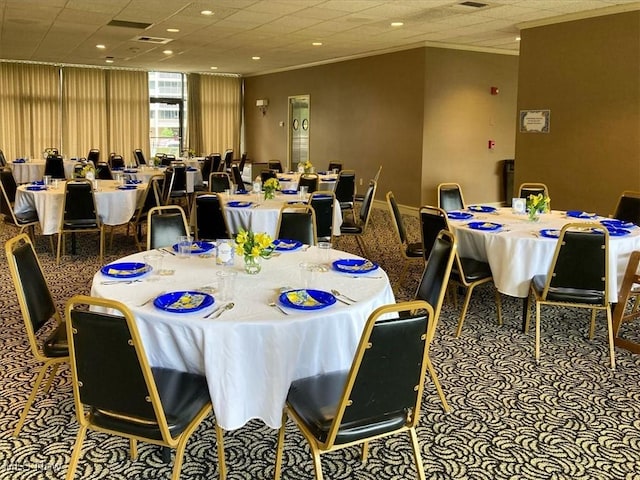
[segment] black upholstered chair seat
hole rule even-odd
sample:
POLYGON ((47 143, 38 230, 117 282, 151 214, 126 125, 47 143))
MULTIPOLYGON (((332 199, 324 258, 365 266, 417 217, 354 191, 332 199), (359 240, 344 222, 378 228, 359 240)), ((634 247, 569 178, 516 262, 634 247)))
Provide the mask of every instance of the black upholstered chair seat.
MULTIPOLYGON (((38 221, 38 216, 36 211, 30 211, 23 213, 19 214, 15 214, 15 217, 18 224, 19 225, 31 223, 35 221, 38 221)), ((4 220, 8 220, 6 216, 4 220)))
MULTIPOLYGON (((172 437, 179 435, 191 422, 198 413, 210 400, 208 388, 205 376, 164 368, 151 368, 172 437)), ((147 438, 163 439, 158 425, 154 419, 141 418, 137 421, 128 415, 125 420, 116 412, 91 407, 91 422, 104 428, 125 432, 147 438)))
POLYGON ((406 251, 406 255, 410 257, 421 257, 425 254, 424 253, 423 247, 421 242, 417 242, 413 243, 409 243, 407 246, 406 251))
MULTIPOLYGON (((294 409, 320 442, 325 440, 339 404, 349 372, 345 370, 301 379, 292 383, 288 395, 287 401, 294 409)), ((369 419, 365 422, 356 422, 342 425, 334 443, 342 444, 373 436, 401 428, 407 421, 406 413, 402 410, 390 413, 379 419, 369 419)))
POLYGON ((43 351, 46 356, 51 357, 67 357, 69 354, 69 348, 67 338, 66 326, 62 322, 46 339, 43 343, 43 351))
POLYGON ((340 229, 342 233, 359 234, 363 232, 363 228, 361 226, 357 225, 356 224, 349 221, 344 221, 341 226, 340 229))
POLYGON ((354 204, 352 203, 354 202, 339 202, 340 208, 343 209, 352 209, 354 204))
MULTIPOLYGON (((471 283, 492 276, 488 263, 465 257, 460 257, 460 261, 462 264, 462 268, 464 272, 466 282, 471 283)), ((451 273, 458 277, 461 275, 455 265, 451 273)))
MULTIPOLYGON (((589 304, 602 305, 604 301, 604 292, 590 289, 582 289, 562 287, 550 287, 546 297, 546 301, 552 301, 589 304)), ((536 290, 537 294, 541 295, 545 287, 547 280, 547 275, 535 275, 532 280, 532 287, 536 290)))
POLYGON ((70 219, 64 221, 63 226, 66 230, 66 228, 78 229, 87 228, 87 229, 94 228, 94 229, 100 227, 94 219, 80 219, 74 220, 70 219))

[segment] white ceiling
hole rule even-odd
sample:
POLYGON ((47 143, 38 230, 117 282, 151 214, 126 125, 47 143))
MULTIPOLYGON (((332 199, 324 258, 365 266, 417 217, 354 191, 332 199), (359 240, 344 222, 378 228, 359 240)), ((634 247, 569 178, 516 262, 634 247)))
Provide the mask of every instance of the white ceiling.
POLYGON ((463 0, 106 0, 0 0, 0 59, 105 66, 106 57, 114 57, 112 66, 166 71, 230 73, 248 75, 338 59, 424 45, 470 48, 517 54, 519 45, 516 39, 520 26, 588 16, 640 8, 638 0, 475 0, 489 5, 480 9, 459 5, 463 0), (113 20, 152 24, 145 29, 106 25, 113 20), (144 43, 133 39, 140 35, 171 39, 167 44, 144 43), (402 27, 390 27, 392 21, 404 22, 402 27), (214 15, 204 16, 200 12, 206 9, 213 11, 214 15), (178 28, 178 33, 167 32, 167 28, 178 28), (96 44, 105 44, 106 50, 97 49, 96 44), (311 42, 322 42, 323 46, 313 46, 311 42), (172 50, 173 54, 163 54, 166 49, 172 50))

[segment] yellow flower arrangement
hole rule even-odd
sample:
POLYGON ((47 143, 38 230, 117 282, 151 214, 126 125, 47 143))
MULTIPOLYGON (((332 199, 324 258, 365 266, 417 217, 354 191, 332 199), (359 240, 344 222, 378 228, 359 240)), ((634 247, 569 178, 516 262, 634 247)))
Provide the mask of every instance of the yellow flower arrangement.
POLYGON ((275 196, 275 192, 280 190, 281 188, 278 178, 270 178, 263 184, 264 198, 267 199, 273 199, 275 196))
POLYGON ((530 220, 536 220, 539 213, 546 213, 550 212, 550 198, 541 193, 536 195, 530 195, 527 199, 527 210, 530 220))
POLYGON ((96 171, 92 163, 87 163, 79 172, 80 177, 83 178, 87 178, 91 180, 95 179, 96 171))
POLYGON ((272 243, 272 239, 267 233, 255 233, 241 229, 235 239, 236 246, 235 249, 236 254, 244 256, 245 267, 245 271, 250 274, 256 274, 260 272, 261 268, 259 259, 269 257, 275 248, 272 243))

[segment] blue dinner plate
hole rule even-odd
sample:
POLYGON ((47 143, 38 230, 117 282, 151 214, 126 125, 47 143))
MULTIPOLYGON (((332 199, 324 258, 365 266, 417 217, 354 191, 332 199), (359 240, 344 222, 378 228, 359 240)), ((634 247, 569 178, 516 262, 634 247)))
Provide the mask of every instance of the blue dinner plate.
POLYGON ((278 297, 281 304, 287 307, 303 310, 315 310, 325 308, 336 303, 336 299, 335 296, 328 292, 310 289, 302 289, 298 290, 291 290, 283 293, 278 297))
POLYGON ((253 203, 249 201, 231 201, 227 203, 228 208, 229 207, 242 208, 250 207, 253 203))
POLYGON ((126 169, 125 168, 124 173, 137 173, 137 170, 135 169, 126 169))
POLYGON ((278 181, 291 181, 288 178, 280 177, 278 177, 278 181))
POLYGON ((473 218, 473 214, 466 212, 455 211, 446 212, 449 219, 456 220, 466 220, 472 218, 473 218))
POLYGON ((475 212, 488 213, 495 212, 496 208, 492 206, 480 205, 473 205, 468 207, 468 209, 475 212))
POLYGON ((572 210, 570 210, 566 212, 566 216, 574 218, 592 219, 598 216, 594 213, 590 213, 582 211, 572 210))
POLYGON ((124 171, 124 167, 114 167, 110 169, 113 171, 124 171))
MULTIPOLYGON (((607 227, 608 232, 610 236, 623 236, 627 235, 631 233, 629 230, 620 228, 611 227, 607 227)), ((601 231, 599 230, 594 230, 594 233, 601 233, 601 231)))
POLYGON ((30 184, 35 185, 44 185, 44 181, 42 180, 38 180, 40 181, 34 181, 30 184))
POLYGON ((14 163, 25 163, 25 159, 17 159, 12 162, 14 163))
MULTIPOLYGON (((214 248, 215 244, 211 242, 199 241, 193 241, 191 247, 191 254, 200 254, 208 251, 214 248)), ((179 252, 179 244, 174 244, 172 247, 175 252, 179 252)))
POLYGON ((493 231, 502 228, 502 225, 500 224, 489 222, 471 222, 467 224, 467 226, 472 229, 484 231, 493 231))
POLYGON ((42 185, 28 185, 27 187, 26 185, 26 190, 33 191, 39 191, 46 190, 47 188, 46 186, 42 185))
POLYGON ((332 195, 320 194, 315 194, 313 197, 313 199, 324 199, 332 197, 330 196, 332 195))
POLYGON ((160 295, 154 299, 154 306, 165 311, 175 313, 189 313, 201 310, 214 304, 214 297, 206 293, 195 291, 177 291, 160 295))
POLYGON ((122 262, 120 263, 115 263, 104 265, 100 270, 103 275, 116 278, 133 278, 141 276, 152 270, 152 266, 139 262, 122 262))
POLYGON ((127 186, 128 185, 132 185, 141 184, 142 182, 143 181, 139 180, 130 179, 126 181, 127 186))
POLYGON ((542 229, 541 231, 540 229, 540 234, 542 237, 549 238, 558 239, 560 234, 560 230, 556 229, 542 229))
POLYGON ((604 219, 606 220, 601 220, 600 223, 608 228, 610 227, 615 228, 629 229, 635 227, 635 224, 631 222, 625 222, 621 220, 615 219, 604 219))
POLYGON ((277 251, 293 251, 299 249, 304 244, 301 242, 296 240, 284 239, 277 239, 273 241, 273 246, 274 244, 277 251))
POLYGON ((294 190, 289 189, 285 190, 281 190, 281 193, 287 195, 294 195, 298 193, 297 190, 294 190))
POLYGON ((137 189, 137 185, 133 184, 126 184, 124 185, 119 185, 117 188, 117 189, 122 190, 133 190, 137 189))
POLYGON ((364 259, 339 259, 332 263, 334 269, 344 273, 357 274, 361 274, 370 272, 377 269, 379 267, 378 264, 364 259))

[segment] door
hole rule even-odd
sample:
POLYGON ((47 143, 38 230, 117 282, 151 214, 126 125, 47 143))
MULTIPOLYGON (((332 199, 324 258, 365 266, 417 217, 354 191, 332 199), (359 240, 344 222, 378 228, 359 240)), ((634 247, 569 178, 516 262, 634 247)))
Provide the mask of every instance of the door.
POLYGON ((289 97, 289 134, 288 165, 284 167, 287 170, 296 170, 299 163, 309 161, 309 153, 310 123, 309 119, 310 107, 310 99, 309 95, 301 95, 289 97))

